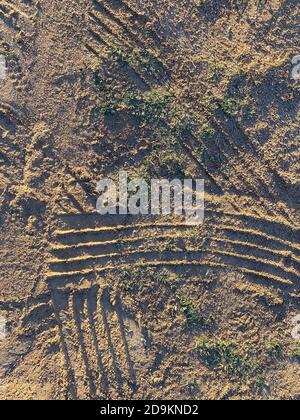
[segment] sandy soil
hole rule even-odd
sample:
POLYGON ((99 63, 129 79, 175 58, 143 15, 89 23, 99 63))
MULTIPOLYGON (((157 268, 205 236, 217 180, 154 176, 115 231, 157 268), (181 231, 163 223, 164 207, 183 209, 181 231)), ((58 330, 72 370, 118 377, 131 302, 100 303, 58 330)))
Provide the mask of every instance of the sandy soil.
POLYGON ((42 0, 0 0, 0 53, 6 57, 7 75, 0 83, 0 225, 0 315, 6 331, 0 342, 0 399, 146 399, 300 399, 300 343, 292 337, 295 316, 300 313, 300 220, 299 83, 291 78, 292 58, 299 53, 299 4, 297 0, 42 0), (140 219, 114 217, 110 220, 95 216, 96 182, 104 176, 115 177, 120 169, 126 169, 131 175, 204 178, 206 185, 206 215, 204 224, 195 228, 181 228, 175 219, 140 219))

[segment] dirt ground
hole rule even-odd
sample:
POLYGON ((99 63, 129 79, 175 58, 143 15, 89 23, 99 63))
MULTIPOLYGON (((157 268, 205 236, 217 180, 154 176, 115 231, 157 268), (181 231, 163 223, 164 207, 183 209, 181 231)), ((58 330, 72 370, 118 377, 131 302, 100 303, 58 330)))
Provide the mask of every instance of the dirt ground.
POLYGON ((0 55, 5 56, 7 68, 6 77, 0 81, 0 285, 0 399, 252 399, 300 399, 300 334, 296 318, 300 313, 300 126, 300 82, 292 78, 293 58, 299 54, 299 1, 293 0, 0 0, 0 55), (109 219, 95 215, 96 182, 105 176, 115 178, 121 169, 146 178, 205 178, 205 220, 202 226, 184 228, 174 217, 136 218, 116 216, 109 219))

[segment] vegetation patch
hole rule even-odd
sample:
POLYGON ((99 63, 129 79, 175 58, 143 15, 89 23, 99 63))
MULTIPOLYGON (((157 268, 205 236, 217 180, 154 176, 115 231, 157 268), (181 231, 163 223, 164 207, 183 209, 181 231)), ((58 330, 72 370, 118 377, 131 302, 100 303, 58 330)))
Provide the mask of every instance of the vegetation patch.
POLYGON ((254 378, 258 379, 261 375, 261 370, 257 362, 250 353, 250 347, 246 348, 240 349, 237 344, 231 341, 226 341, 218 339, 210 339, 207 337, 199 339, 196 343, 195 348, 198 355, 209 368, 222 370, 229 378, 242 380, 243 381, 247 381, 254 378))
POLYGON ((179 303, 179 308, 180 312, 184 314, 186 318, 186 322, 188 327, 196 328, 205 330, 213 327, 215 323, 213 316, 203 314, 193 302, 187 298, 183 296, 179 295, 178 297, 179 303))

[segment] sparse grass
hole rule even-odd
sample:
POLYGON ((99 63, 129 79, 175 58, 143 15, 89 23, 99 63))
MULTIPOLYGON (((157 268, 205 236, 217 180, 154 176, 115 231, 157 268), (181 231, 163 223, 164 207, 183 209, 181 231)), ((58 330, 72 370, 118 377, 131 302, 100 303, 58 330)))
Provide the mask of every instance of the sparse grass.
POLYGON ((248 99, 245 97, 237 98, 239 97, 227 97, 220 101, 219 104, 221 108, 226 114, 230 116, 234 116, 242 114, 243 110, 247 107, 248 103, 248 99))
POLYGON ((208 141, 212 139, 213 139, 216 134, 216 132, 214 128, 210 125, 208 124, 204 124, 197 134, 197 137, 203 140, 204 141, 208 141))
POLYGON ((204 5, 208 3, 210 1, 208 0, 194 0, 195 6, 199 8, 204 5))
POLYGON ((299 363, 300 361, 300 341, 296 341, 291 347, 289 354, 289 357, 293 360, 299 363))
POLYGON ((187 384, 186 388, 188 393, 192 396, 194 396, 199 393, 200 389, 200 388, 196 380, 194 380, 194 381, 187 384))
POLYGON ((143 281, 144 277, 150 275, 152 275, 152 270, 146 268, 144 269, 140 267, 138 267, 134 266, 129 269, 125 268, 120 273, 121 286, 125 292, 132 292, 135 288, 136 285, 138 281, 143 281))
POLYGON ((180 104, 173 102, 168 116, 169 122, 169 127, 174 135, 181 135, 182 133, 186 133, 194 131, 197 126, 192 110, 180 104))
POLYGON ((111 58, 115 61, 121 64, 125 64, 134 69, 137 70, 150 72, 150 73, 154 74, 161 68, 162 64, 156 51, 149 49, 138 49, 140 48, 131 49, 118 45, 113 45, 110 52, 111 58))
MULTIPOLYGON (((218 81, 222 79, 227 81, 227 83, 231 83, 233 79, 234 80, 244 75, 244 73, 243 69, 239 64, 230 62, 210 62, 208 65, 208 69, 211 75, 214 82, 218 81)), ((228 35, 231 36, 232 34, 232 29, 230 26, 228 29, 228 35)))
POLYGON ((169 239, 164 241, 164 242, 161 247, 159 247, 160 252, 169 251, 176 251, 184 249, 184 246, 179 239, 180 238, 171 238, 169 239))
POLYGON ((270 342, 267 346, 267 351, 270 357, 275 360, 280 360, 284 358, 284 349, 282 345, 279 341, 272 341, 274 342, 270 342))
POLYGON ((207 316, 202 313, 194 303, 187 298, 182 296, 183 295, 178 295, 179 305, 179 310, 184 314, 186 318, 187 326, 191 327, 205 330, 206 329, 212 328, 215 322, 215 321, 212 315, 207 316))
POLYGON ((108 116, 112 115, 117 112, 117 106, 116 102, 108 98, 104 98, 104 100, 101 111, 102 111, 103 115, 108 116))
POLYGON ((272 341, 266 345, 266 350, 269 357, 274 361, 289 361, 300 362, 300 341, 288 341, 284 340, 280 341, 276 340, 272 341))
MULTIPOLYGON (((202 132, 191 108, 183 104, 181 100, 174 94, 171 86, 167 84, 163 87, 156 87, 143 93, 129 84, 123 89, 116 89, 113 82, 107 82, 99 70, 94 71, 94 84, 101 94, 101 105, 99 113, 105 116, 111 116, 120 113, 126 113, 136 121, 137 126, 141 129, 150 129, 152 140, 152 149, 144 161, 141 170, 145 172, 145 177, 182 178, 186 176, 187 163, 182 145, 191 134, 194 138, 199 131, 204 141, 208 141, 215 135, 212 127, 203 127, 202 132)), ((132 67, 141 66, 148 71, 148 66, 157 63, 158 58, 154 51, 130 50, 115 45, 111 51, 112 62, 126 63, 132 67)), ((194 146, 199 159, 203 159, 203 147, 199 144, 194 146)))
POLYGON ((209 69, 211 72, 214 78, 218 79, 222 76, 224 76, 226 69, 225 65, 221 63, 212 63, 210 64, 209 65, 209 69))
POLYGON ((156 177, 161 178, 166 178, 170 179, 175 178, 183 178, 185 174, 184 169, 186 161, 184 158, 183 154, 179 154, 176 147, 167 146, 166 148, 161 147, 157 147, 145 160, 144 164, 144 168, 146 173, 146 177, 152 178, 156 177))
POLYGON ((252 358, 249 353, 249 349, 245 348, 241 350, 236 343, 229 341, 225 341, 218 339, 214 340, 204 337, 196 342, 195 348, 198 355, 209 368, 216 369, 216 368, 220 369, 229 377, 233 379, 235 378, 243 381, 247 381, 252 378, 256 378, 260 383, 261 379, 261 374, 260 369, 256 362, 252 358))
POLYGON ((117 113, 118 105, 118 100, 111 95, 110 88, 106 81, 104 76, 99 69, 96 69, 93 73, 93 82, 94 86, 101 94, 102 100, 102 104, 99 110, 102 115, 106 116, 113 115, 116 111, 117 113))
POLYGON ((133 292, 135 288, 139 282, 145 283, 145 280, 150 280, 151 282, 161 284, 165 286, 170 286, 168 271, 164 270, 157 270, 152 267, 145 267, 133 266, 129 269, 124 269, 120 272, 120 276, 121 286, 125 292, 133 292))
POLYGON ((129 94, 127 98, 125 98, 125 109, 133 116, 137 118, 140 123, 154 123, 158 125, 164 125, 168 116, 168 105, 171 94, 167 90, 163 89, 154 89, 143 94, 137 92, 133 92, 129 94))
POLYGON ((93 76, 93 81, 94 85, 98 90, 102 92, 106 92, 107 90, 107 86, 104 78, 99 69, 98 69, 94 71, 93 76))

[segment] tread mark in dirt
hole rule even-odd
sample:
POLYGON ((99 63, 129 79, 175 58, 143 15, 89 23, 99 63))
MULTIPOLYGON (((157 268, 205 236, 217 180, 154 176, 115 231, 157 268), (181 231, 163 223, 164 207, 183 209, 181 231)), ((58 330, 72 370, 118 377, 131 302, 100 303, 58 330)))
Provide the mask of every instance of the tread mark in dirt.
POLYGON ((17 140, 16 140, 18 129, 22 124, 22 117, 16 109, 11 105, 4 103, 0 101, 0 153, 1 175, 7 178, 11 184, 12 183, 11 179, 12 173, 12 168, 14 169, 17 165, 16 160, 21 158, 22 155, 20 147, 17 140))
MULTIPOLYGON (((192 266, 207 267, 232 268, 244 273, 284 287, 288 286, 293 287, 299 285, 300 263, 300 248, 297 242, 299 229, 288 222, 272 220, 258 216, 238 212, 228 213, 220 212, 225 217, 216 228, 216 235, 211 238, 202 247, 194 246, 171 249, 166 248, 158 251, 157 244, 172 241, 180 233, 181 240, 188 238, 191 227, 184 224, 170 223, 139 223, 115 226, 88 227, 57 231, 51 250, 53 257, 49 261, 49 269, 48 278, 49 282, 54 284, 75 283, 81 276, 92 276, 95 270, 99 274, 113 269, 128 268, 133 266, 174 267, 192 266), (144 238, 155 228, 155 244, 146 242, 144 238)), ((208 210, 207 214, 219 212, 208 210)))
POLYGON ((0 4, 0 18, 7 26, 7 27, 19 32, 21 29, 22 23, 21 25, 21 20, 27 24, 32 24, 34 20, 37 11, 34 5, 30 5, 22 1, 10 1, 2 0, 0 4))
MULTIPOLYGON (((69 390, 71 398, 102 398, 106 396, 117 396, 132 395, 136 390, 138 386, 137 374, 133 358, 136 354, 136 349, 129 344, 128 332, 131 323, 135 321, 125 314, 122 307, 121 298, 117 297, 115 303, 111 302, 110 289, 95 285, 88 289, 75 291, 59 290, 52 290, 52 301, 59 327, 61 347, 65 357, 65 364, 69 381, 69 390)), ((144 348, 140 347, 139 351, 143 358, 144 348)), ((142 341, 142 333, 136 340, 142 341)))
MULTIPOLYGON (((141 23, 145 26, 147 19, 144 15, 136 12, 127 4, 122 1, 118 2, 119 7, 115 8, 107 1, 92 0, 92 11, 89 12, 90 22, 89 34, 91 38, 92 44, 89 41, 86 45, 87 49, 98 57, 101 56, 101 48, 99 52, 98 44, 109 49, 113 46, 125 47, 131 50, 137 48, 143 51, 148 51, 151 40, 156 39, 156 45, 161 46, 161 42, 153 31, 149 30, 149 35, 146 39, 142 38, 140 27, 141 23), (125 18, 118 13, 119 9, 127 14, 125 18)), ((126 62, 122 63, 123 69, 129 73, 134 71, 136 77, 142 80, 149 90, 151 84, 163 84, 168 80, 169 76, 168 71, 160 61, 153 57, 152 60, 154 65, 155 71, 142 72, 136 69, 132 69, 126 62)))

